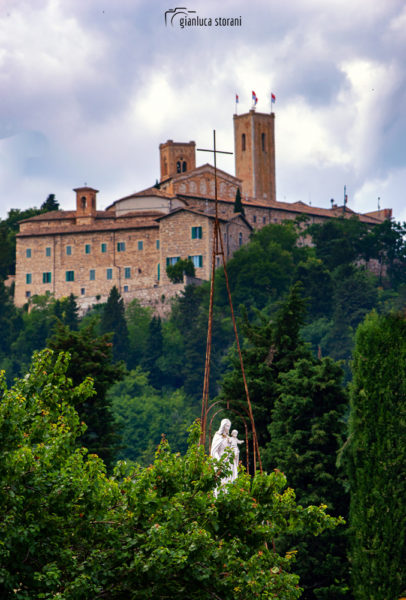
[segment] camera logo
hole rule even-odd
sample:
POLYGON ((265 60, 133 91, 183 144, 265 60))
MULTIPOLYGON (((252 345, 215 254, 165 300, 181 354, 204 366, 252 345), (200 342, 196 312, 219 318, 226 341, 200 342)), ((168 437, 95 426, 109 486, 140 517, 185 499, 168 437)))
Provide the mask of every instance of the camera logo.
POLYGON ((185 7, 175 7, 177 8, 167 10, 165 13, 165 25, 167 26, 169 22, 172 26, 174 25, 174 21, 176 17, 180 18, 183 16, 187 17, 190 14, 196 14, 197 11, 193 10, 189 10, 185 7))

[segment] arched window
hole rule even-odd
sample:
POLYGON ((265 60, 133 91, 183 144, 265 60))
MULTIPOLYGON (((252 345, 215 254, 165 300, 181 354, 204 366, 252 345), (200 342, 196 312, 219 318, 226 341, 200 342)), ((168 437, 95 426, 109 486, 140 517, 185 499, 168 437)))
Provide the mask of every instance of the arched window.
POLYGON ((183 161, 182 166, 182 170, 184 173, 187 169, 187 165, 186 161, 183 161))
POLYGON ((181 173, 181 161, 177 161, 176 165, 177 173, 181 173))
POLYGON ((82 209, 85 209, 86 207, 86 198, 84 195, 81 199, 81 205, 82 209))
POLYGON ((266 138, 265 133, 262 133, 261 136, 262 151, 264 152, 265 150, 266 138))
POLYGON ((245 151, 246 149, 246 136, 244 132, 242 135, 242 151, 245 151))

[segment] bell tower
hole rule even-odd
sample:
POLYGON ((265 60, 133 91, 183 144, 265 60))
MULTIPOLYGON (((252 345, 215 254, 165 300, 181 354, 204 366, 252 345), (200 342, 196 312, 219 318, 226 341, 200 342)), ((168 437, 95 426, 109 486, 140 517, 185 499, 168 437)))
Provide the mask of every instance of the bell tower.
POLYGON ((76 223, 83 225, 93 223, 97 211, 96 204, 96 196, 98 190, 85 186, 72 190, 76 192, 76 223))
POLYGON ((258 113, 252 109, 248 113, 240 115, 234 115, 235 168, 236 176, 242 180, 242 197, 248 196, 255 199, 263 204, 273 204, 276 200, 275 161, 275 145, 274 132, 275 114, 258 113))
POLYGON ((194 141, 187 143, 179 143, 168 140, 167 142, 160 144, 160 170, 161 182, 171 177, 196 168, 195 147, 196 145, 194 141))

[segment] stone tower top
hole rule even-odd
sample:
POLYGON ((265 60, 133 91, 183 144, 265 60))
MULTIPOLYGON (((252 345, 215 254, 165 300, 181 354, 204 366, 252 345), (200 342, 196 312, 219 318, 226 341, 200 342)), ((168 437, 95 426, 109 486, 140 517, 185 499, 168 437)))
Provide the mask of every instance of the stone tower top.
POLYGON ((276 200, 275 167, 275 151, 274 128, 275 117, 274 113, 259 113, 251 109, 248 113, 240 115, 234 115, 235 166, 236 176, 242 180, 242 195, 251 197, 264 204, 273 204, 276 200))
POLYGON ((98 192, 98 190, 86 186, 84 187, 76 188, 72 191, 76 191, 76 224, 88 224, 92 222, 96 214, 96 195, 98 192))
POLYGON ((160 144, 160 180, 163 181, 177 174, 195 169, 196 167, 195 148, 196 144, 193 140, 188 143, 179 143, 168 140, 167 142, 160 144))

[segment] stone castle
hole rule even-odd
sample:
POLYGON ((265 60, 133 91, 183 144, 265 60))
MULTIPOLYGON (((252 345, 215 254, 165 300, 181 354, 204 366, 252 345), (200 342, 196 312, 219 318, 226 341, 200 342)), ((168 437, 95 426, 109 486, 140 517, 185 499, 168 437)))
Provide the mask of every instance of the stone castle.
MULTIPOLYGON (((172 284, 166 275, 166 266, 175 263, 181 258, 190 258, 195 266, 196 279, 208 280, 211 272, 211 245, 215 215, 215 192, 214 167, 207 163, 196 167, 195 142, 179 143, 170 140, 160 145, 160 184, 116 200, 103 211, 97 209, 97 190, 90 187, 76 188, 76 210, 50 212, 21 221, 17 238, 15 292, 15 305, 22 306, 34 295, 53 294, 56 299, 74 293, 82 310, 100 301, 106 301, 110 289, 115 285, 126 302, 137 297, 142 304, 158 305, 161 299, 173 296, 183 288, 183 284, 172 284)), ((276 201, 275 168, 274 113, 266 114, 251 110, 246 114, 234 115, 235 176, 217 169, 218 212, 226 260, 240 247, 248 242, 252 231, 271 223, 279 223, 305 214, 311 222, 322 222, 331 217, 355 215, 348 207, 315 208, 302 202, 289 203, 276 201), (237 187, 241 190, 245 215, 233 212, 237 187)), ((356 216, 373 226, 392 215, 389 209, 356 216)))

